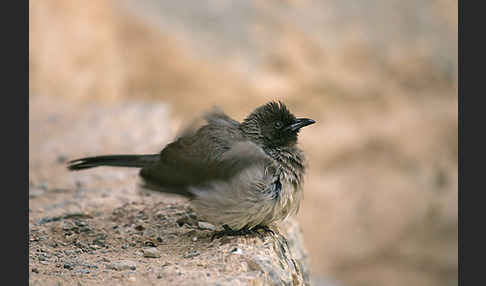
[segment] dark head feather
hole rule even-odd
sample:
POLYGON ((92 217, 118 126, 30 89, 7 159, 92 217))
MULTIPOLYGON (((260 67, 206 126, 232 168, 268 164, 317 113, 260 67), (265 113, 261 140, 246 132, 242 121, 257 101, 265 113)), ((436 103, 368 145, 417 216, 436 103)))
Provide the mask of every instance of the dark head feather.
POLYGON ((288 128, 299 122, 299 119, 294 116, 288 109, 285 104, 279 101, 272 101, 255 109, 241 124, 241 127, 243 131, 250 139, 266 148, 286 146, 292 146, 296 144, 297 140, 297 135, 300 129, 301 128, 288 128))

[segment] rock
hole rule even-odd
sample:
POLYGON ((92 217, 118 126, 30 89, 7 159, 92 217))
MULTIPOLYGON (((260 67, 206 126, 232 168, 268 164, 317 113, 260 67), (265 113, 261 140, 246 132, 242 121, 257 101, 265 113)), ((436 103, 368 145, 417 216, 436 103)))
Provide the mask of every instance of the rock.
POLYGON ((98 267, 99 266, 90 264, 82 263, 78 265, 82 266, 80 267, 91 269, 98 269, 98 267))
POLYGON ((196 225, 196 220, 187 215, 176 220, 176 223, 181 227, 185 225, 189 225, 192 226, 196 225))
POLYGON ((149 247, 151 248, 147 248, 143 249, 143 253, 144 257, 149 258, 159 258, 160 256, 160 254, 157 248, 153 247, 149 247))
POLYGON ((201 221, 199 221, 198 224, 199 228, 202 229, 215 231, 216 229, 217 228, 213 225, 207 222, 201 221))
POLYGON ((235 248, 231 250, 231 253, 241 255, 239 254, 243 254, 243 253, 242 249, 238 248, 235 248))
POLYGON ((115 262, 106 265, 107 270, 108 269, 110 269, 119 271, 128 270, 136 270, 136 263, 132 261, 127 260, 124 260, 115 262))
POLYGON ((87 274, 89 274, 91 271, 87 269, 77 269, 79 270, 75 270, 74 273, 87 274))
POLYGON ((72 263, 65 263, 63 266, 63 268, 70 270, 74 269, 74 264, 72 263))
POLYGON ((200 252, 196 250, 192 250, 194 251, 190 251, 185 254, 184 253, 184 258, 190 258, 195 257, 200 255, 200 252))

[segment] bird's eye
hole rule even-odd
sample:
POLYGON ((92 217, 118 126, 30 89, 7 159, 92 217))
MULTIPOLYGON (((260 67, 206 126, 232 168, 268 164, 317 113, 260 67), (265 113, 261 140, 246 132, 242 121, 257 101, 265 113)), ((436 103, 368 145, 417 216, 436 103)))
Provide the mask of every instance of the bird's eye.
POLYGON ((283 125, 284 124, 280 121, 276 121, 274 124, 275 128, 280 129, 283 125))

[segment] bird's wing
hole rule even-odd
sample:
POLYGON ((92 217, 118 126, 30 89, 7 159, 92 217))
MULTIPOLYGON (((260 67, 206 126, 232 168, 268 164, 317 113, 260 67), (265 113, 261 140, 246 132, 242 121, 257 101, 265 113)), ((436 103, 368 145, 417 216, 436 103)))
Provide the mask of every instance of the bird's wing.
MULTIPOLYGON (((155 164, 146 167, 141 170, 140 175, 144 180, 146 189, 147 188, 163 192, 176 193, 191 197, 192 195, 188 190, 189 186, 201 185, 218 180, 227 180, 244 169, 255 164, 268 164, 270 160, 263 150, 255 144, 249 141, 234 140, 235 136, 235 132, 231 129, 225 130, 219 134, 212 129, 220 130, 212 124, 202 127, 210 130, 201 130, 191 135, 183 137, 168 145, 162 150, 160 158, 155 164)), ((219 120, 216 117, 211 120, 219 120)))

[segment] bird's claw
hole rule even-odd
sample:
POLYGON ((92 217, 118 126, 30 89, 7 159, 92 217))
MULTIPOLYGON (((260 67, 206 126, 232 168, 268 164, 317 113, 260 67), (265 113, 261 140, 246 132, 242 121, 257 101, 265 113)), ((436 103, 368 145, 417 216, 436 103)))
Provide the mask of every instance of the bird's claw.
POLYGON ((259 225, 251 229, 245 227, 239 230, 235 230, 231 229, 228 225, 223 225, 224 230, 220 231, 217 232, 212 235, 211 240, 212 241, 216 238, 220 238, 224 236, 236 236, 257 235, 264 242, 264 233, 265 234, 270 233, 275 236, 275 232, 267 226, 265 226, 259 225), (258 230, 262 229, 263 230, 263 234, 258 231, 258 230))

